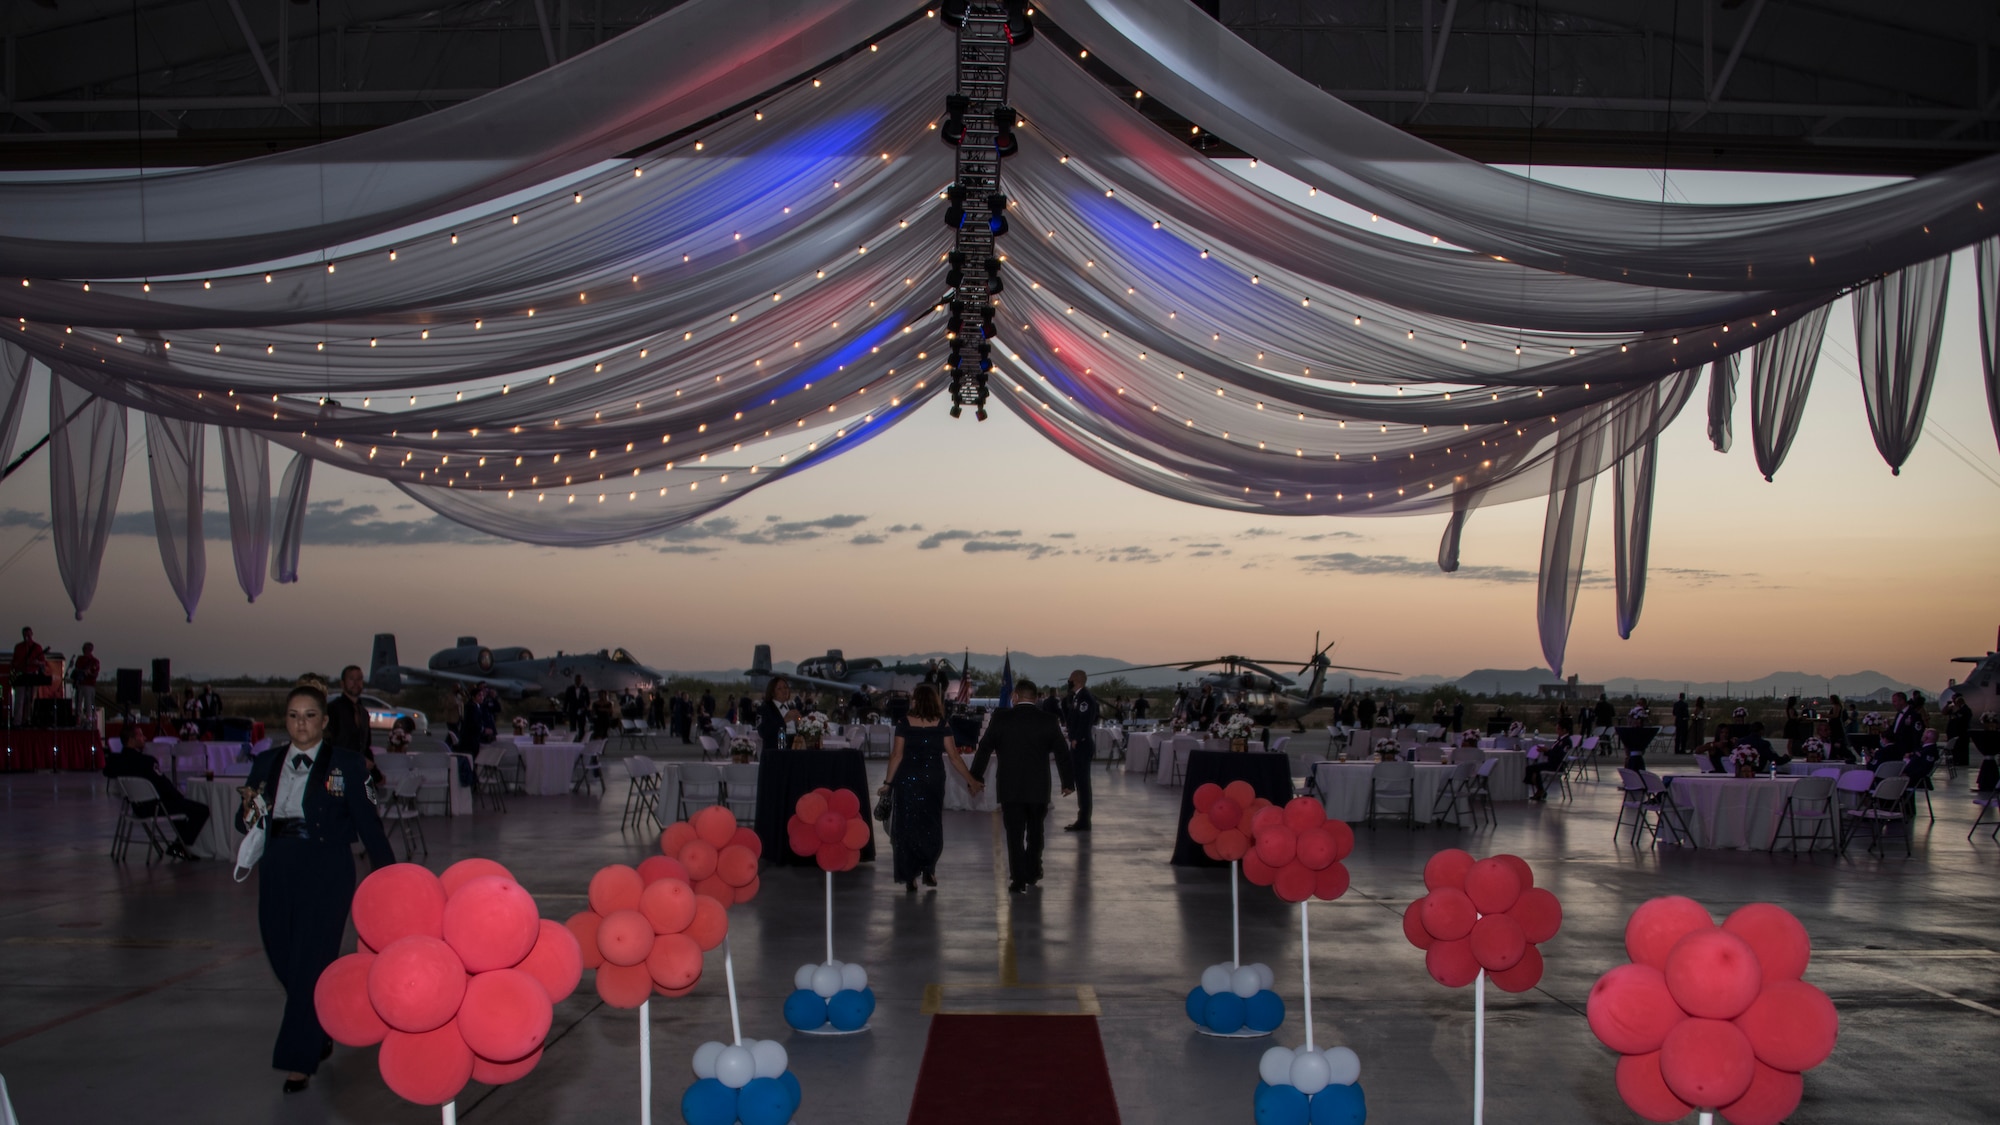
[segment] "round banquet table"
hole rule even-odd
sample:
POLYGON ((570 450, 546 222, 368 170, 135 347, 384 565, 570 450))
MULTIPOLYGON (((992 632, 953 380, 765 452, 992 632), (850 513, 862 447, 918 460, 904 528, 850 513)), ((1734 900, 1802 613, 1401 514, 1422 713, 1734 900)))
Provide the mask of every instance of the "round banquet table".
POLYGON ((1810 776, 1820 769, 1838 769, 1843 773, 1854 770, 1870 769, 1866 765, 1833 761, 1810 762, 1796 760, 1785 764, 1784 769, 1786 773, 1795 776, 1810 776))
POLYGON ((1210 751, 1194 750, 1188 754, 1185 782, 1171 863, 1178 866, 1219 867, 1227 864, 1209 858, 1200 845, 1193 842, 1188 833, 1188 825, 1194 812, 1193 794, 1202 784, 1213 783, 1223 787, 1236 780, 1248 781, 1258 796, 1281 806, 1293 797, 1289 757, 1283 753, 1210 751))
MULTIPOLYGON (((1358 823, 1366 818, 1373 771, 1378 762, 1320 762, 1315 765, 1316 784, 1329 818, 1358 823)), ((1420 824, 1432 820, 1440 788, 1450 779, 1455 766, 1442 764, 1416 763, 1413 784, 1415 818, 1420 824)))
POLYGON ((861 862, 871 862, 875 856, 872 815, 874 796, 869 786, 863 752, 852 749, 825 749, 817 750, 771 750, 760 754, 755 829, 761 840, 766 863, 812 866, 815 858, 795 855, 790 849, 786 826, 800 797, 817 788, 846 789, 855 793, 871 826, 871 838, 861 851, 861 862))
POLYGON ((524 789, 528 795, 563 795, 570 791, 574 768, 583 751, 583 743, 565 742, 547 742, 536 746, 530 738, 516 741, 516 748, 524 765, 524 789))
POLYGON ((1626 767, 1636 769, 1643 769, 1643 754, 1658 734, 1661 728, 1657 726, 1619 726, 1614 729, 1627 758, 1626 767))
POLYGON ((1716 775, 1675 775, 1669 779, 1669 792, 1682 810, 1696 844, 1702 848, 1739 849, 1764 849, 1770 847, 1787 799, 1800 777, 1750 778, 1716 775))
POLYGON ((1481 752, 1485 759, 1494 760, 1496 764, 1488 777, 1488 788, 1492 801, 1526 801, 1531 793, 1525 781, 1526 752, 1522 750, 1487 750, 1481 752))
POLYGON ((188 798, 206 805, 210 815, 200 835, 189 848, 196 856, 207 859, 224 860, 234 863, 244 835, 235 828, 235 815, 241 804, 238 788, 243 778, 208 780, 197 778, 182 783, 181 789, 188 798))

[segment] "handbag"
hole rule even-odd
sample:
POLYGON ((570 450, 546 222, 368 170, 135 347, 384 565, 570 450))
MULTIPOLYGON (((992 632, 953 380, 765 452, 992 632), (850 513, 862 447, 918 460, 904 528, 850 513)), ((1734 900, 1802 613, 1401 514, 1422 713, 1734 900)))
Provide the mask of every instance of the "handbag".
POLYGON ((885 793, 879 797, 874 807, 874 819, 886 826, 891 819, 893 793, 885 793))
POLYGON ((265 848, 267 813, 260 795, 254 800, 252 820, 239 847, 233 872, 233 879, 239 883, 246 881, 251 871, 260 860, 265 848))

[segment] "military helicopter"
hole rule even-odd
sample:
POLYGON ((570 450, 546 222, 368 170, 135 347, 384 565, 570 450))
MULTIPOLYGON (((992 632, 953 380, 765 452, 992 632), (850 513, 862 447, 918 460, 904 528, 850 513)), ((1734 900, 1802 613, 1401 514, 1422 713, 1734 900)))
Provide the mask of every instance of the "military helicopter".
POLYGON ((1281 720, 1293 721, 1297 730, 1304 731, 1304 718, 1314 711, 1339 706, 1340 696, 1325 694, 1325 678, 1330 669, 1393 676, 1396 672, 1333 664, 1328 656, 1338 641, 1320 645, 1320 634, 1316 632, 1313 653, 1293 677, 1274 670, 1268 665, 1286 665, 1290 661, 1253 659, 1230 654, 1203 660, 1167 662, 1153 665, 1124 667, 1086 675, 1096 678, 1136 671, 1171 668, 1192 672, 1202 669, 1216 669, 1196 679, 1195 687, 1208 686, 1219 698, 1235 700, 1236 705, 1248 709, 1257 725, 1268 727, 1281 720), (1296 677, 1309 675, 1309 679, 1302 690, 1296 677))

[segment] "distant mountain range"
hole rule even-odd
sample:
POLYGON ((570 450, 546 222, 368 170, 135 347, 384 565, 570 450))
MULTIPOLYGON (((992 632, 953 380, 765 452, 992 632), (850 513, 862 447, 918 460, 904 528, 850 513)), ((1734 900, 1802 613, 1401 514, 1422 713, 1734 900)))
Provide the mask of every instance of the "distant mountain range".
MULTIPOLYGON (((1792 695, 1818 696, 1830 693, 1857 699, 1886 698, 1891 691, 1918 688, 1873 670, 1832 676, 1802 672, 1776 672, 1748 681, 1676 681, 1654 678, 1617 677, 1602 681, 1584 679, 1584 683, 1600 683, 1614 696, 1635 695, 1670 698, 1683 690, 1691 696, 1744 698, 1792 695)), ((1419 675, 1397 679, 1358 676, 1351 678, 1336 670, 1328 675, 1329 690, 1365 689, 1423 692, 1448 683, 1472 695, 1533 695, 1557 678, 1546 668, 1517 669, 1479 669, 1455 678, 1437 675, 1419 675)), ((1024 675, 1044 684, 1065 679, 1072 670, 1081 668, 1093 674, 1128 667, 1132 662, 1111 657, 1079 654, 1046 656, 1017 652, 1009 654, 1016 677, 1024 675)), ((1171 667, 1123 673, 1124 680, 1142 688, 1169 688, 1200 676, 1171 667)), ((1003 654, 971 653, 974 670, 997 672, 1002 666, 1003 654)), ((931 652, 882 658, 918 662, 936 658, 949 659, 956 668, 965 653, 931 652)), ((683 673, 693 678, 724 681, 743 677, 742 669, 683 673)), ((1272 668, 1289 676, 1298 672, 1298 664, 1280 663, 1272 668)), ((776 662, 779 671, 793 671, 795 662, 776 662)), ((848 653, 849 658, 874 654, 848 653)))

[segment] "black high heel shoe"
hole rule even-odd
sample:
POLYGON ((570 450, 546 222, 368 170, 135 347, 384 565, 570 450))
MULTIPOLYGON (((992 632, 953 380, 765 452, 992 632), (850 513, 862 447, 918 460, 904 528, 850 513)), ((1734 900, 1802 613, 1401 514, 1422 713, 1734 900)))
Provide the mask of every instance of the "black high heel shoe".
POLYGON ((310 1081, 310 1076, 298 1078, 286 1078, 283 1083, 283 1091, 287 1094, 302 1092, 308 1088, 310 1081))
POLYGON ((931 888, 935 888, 937 884, 936 878, 932 872, 927 871, 922 874, 922 881, 925 886, 931 888))
POLYGON ((916 880, 913 879, 906 882, 906 893, 912 894, 916 893, 917 887, 916 880))

